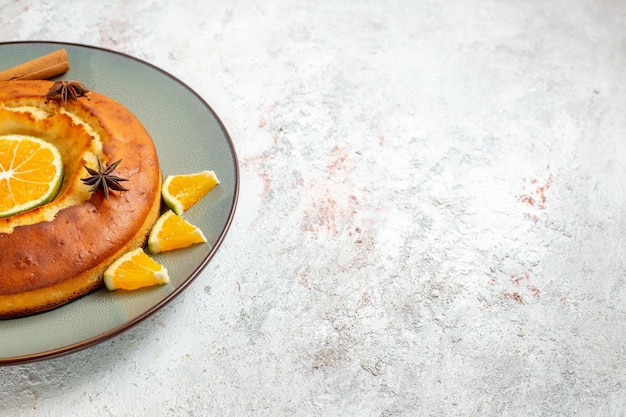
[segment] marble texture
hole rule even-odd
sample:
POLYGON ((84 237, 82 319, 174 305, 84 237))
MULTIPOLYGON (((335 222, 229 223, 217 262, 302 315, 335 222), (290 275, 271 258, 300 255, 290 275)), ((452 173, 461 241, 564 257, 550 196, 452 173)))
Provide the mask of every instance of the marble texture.
POLYGON ((626 259, 626 140, 626 4, 613 0, 540 0, 300 1, 52 1, 14 0, 0 4, 0 41, 49 40, 84 43, 128 53, 165 69, 195 89, 219 114, 234 140, 241 166, 240 200, 233 225, 218 254, 189 289, 150 319, 115 338, 88 349, 52 360, 0 368, 0 416, 82 416, 493 416, 624 415, 626 407, 626 259))

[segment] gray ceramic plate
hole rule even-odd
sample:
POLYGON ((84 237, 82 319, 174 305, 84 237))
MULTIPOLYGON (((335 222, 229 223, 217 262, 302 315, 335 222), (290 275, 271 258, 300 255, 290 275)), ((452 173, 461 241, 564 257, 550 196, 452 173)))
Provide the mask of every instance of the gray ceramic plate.
POLYGON ((71 70, 57 79, 77 79, 90 89, 114 98, 133 112, 149 131, 157 146, 163 175, 189 173, 207 169, 215 171, 221 183, 202 200, 186 212, 185 217, 203 230, 208 240, 207 244, 161 254, 154 257, 169 269, 171 281, 168 285, 129 292, 109 292, 103 289, 52 311, 24 318, 0 321, 0 365, 21 363, 53 357, 94 345, 122 332, 146 318, 165 305, 186 288, 208 263, 224 239, 234 214, 239 188, 239 173, 237 159, 233 144, 221 121, 205 101, 181 81, 148 63, 116 52, 83 45, 48 42, 0 43, 0 71, 62 48, 68 52, 71 70))

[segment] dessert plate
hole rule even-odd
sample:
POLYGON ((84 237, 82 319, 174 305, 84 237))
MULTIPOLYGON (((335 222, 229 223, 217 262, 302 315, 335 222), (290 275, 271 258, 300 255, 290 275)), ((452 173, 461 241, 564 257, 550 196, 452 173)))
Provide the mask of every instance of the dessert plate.
POLYGON ((180 294, 200 273, 216 253, 228 230, 235 212, 239 187, 239 169, 236 153, 231 139, 223 124, 209 105, 194 91, 175 77, 148 63, 121 53, 92 46, 55 42, 26 42, 0 43, 0 62, 3 70, 62 48, 68 53, 71 70, 55 79, 78 80, 89 89, 109 96, 127 107, 144 125, 151 135, 156 145, 163 175, 189 173, 207 169, 215 171, 221 183, 202 200, 186 212, 185 218, 203 230, 209 243, 153 256, 168 268, 171 281, 168 285, 127 292, 100 290, 54 310, 23 318, 0 321, 0 365, 15 364, 50 358, 76 351, 96 344, 121 333, 150 316, 180 294))

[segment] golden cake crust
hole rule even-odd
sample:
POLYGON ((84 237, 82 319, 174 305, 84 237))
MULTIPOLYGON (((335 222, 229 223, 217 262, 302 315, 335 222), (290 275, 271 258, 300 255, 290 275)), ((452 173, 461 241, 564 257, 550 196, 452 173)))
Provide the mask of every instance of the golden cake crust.
MULTIPOLYGON (((147 131, 131 112, 114 100, 94 92, 65 104, 45 99, 45 95, 52 85, 50 81, 0 81, 0 105, 5 102, 9 106, 24 104, 40 103, 57 115, 63 107, 84 120, 97 131, 102 144, 99 157, 108 162, 123 160, 114 173, 129 180, 123 184, 129 191, 110 193, 107 201, 100 191, 89 195, 85 201, 59 209, 51 220, 28 224, 29 212, 25 213, 26 223, 0 233, 0 318, 13 318, 48 310, 69 302, 102 286, 102 273, 113 261, 127 251, 144 245, 149 231, 160 214, 161 200, 161 176, 156 148, 147 131)), ((77 184, 77 178, 87 176, 80 161, 64 161, 70 167, 59 198, 69 198, 86 191, 77 184)), ((43 137, 50 133, 33 131, 33 124, 24 128, 31 135, 43 137)), ((0 134, 17 133, 4 131, 13 127, 0 125, 0 134)), ((35 217, 39 211, 45 211, 45 205, 29 214, 35 217)), ((63 138, 51 138, 57 142, 63 138)))

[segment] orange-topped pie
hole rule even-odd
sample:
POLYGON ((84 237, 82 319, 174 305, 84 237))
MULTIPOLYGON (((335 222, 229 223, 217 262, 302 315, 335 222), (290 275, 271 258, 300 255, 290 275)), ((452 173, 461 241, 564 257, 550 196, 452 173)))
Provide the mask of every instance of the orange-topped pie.
POLYGON ((0 137, 8 135, 23 135, 40 139, 53 144, 63 157, 63 179, 56 197, 43 205, 0 219, 0 318, 14 318, 48 310, 66 303, 101 287, 103 271, 116 259, 130 250, 143 246, 150 230, 160 213, 162 180, 156 148, 147 131, 135 116, 119 103, 103 95, 93 92, 72 97, 71 91, 62 97, 46 97, 54 84, 49 81, 0 81, 0 137), (107 168, 115 168, 106 177, 107 168))

